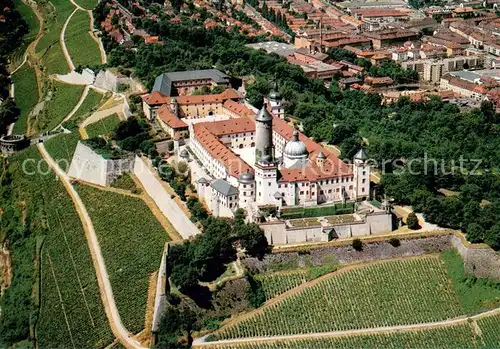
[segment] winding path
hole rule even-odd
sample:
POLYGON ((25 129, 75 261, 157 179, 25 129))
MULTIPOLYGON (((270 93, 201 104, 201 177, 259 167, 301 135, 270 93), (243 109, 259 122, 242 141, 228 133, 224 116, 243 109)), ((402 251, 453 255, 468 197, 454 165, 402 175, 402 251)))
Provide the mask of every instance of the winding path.
POLYGON ((89 92, 90 87, 88 84, 84 89, 79 101, 66 117, 51 131, 53 131, 57 129, 62 126, 65 122, 72 118, 74 114, 75 114, 82 104, 86 98, 89 92))
POLYGON ((68 17, 64 24, 60 34, 60 41, 62 49, 64 55, 68 65, 71 71, 75 70, 75 67, 71 59, 71 57, 67 49, 65 41, 65 32, 68 25, 68 24, 73 16, 78 10, 80 8, 75 8, 75 9, 68 17))
POLYGON ((110 326, 113 333, 120 342, 123 345, 128 349, 146 349, 139 342, 132 338, 132 334, 125 328, 121 320, 114 298, 112 289, 106 267, 95 231, 92 222, 84 204, 79 195, 72 185, 68 175, 61 169, 50 155, 45 148, 43 143, 38 143, 37 146, 43 158, 61 181, 72 200, 82 222, 95 270, 98 282, 101 297, 110 326))
POLYGON ((342 337, 347 336, 377 334, 383 334, 393 332, 400 332, 420 330, 465 324, 482 318, 500 314, 500 307, 492 310, 488 311, 468 317, 464 316, 452 319, 435 322, 415 324, 361 329, 342 331, 320 332, 303 334, 275 336, 241 338, 209 342, 205 342, 206 336, 194 340, 193 347, 212 346, 248 343, 265 342, 270 342, 284 340, 291 340, 316 338, 342 337))

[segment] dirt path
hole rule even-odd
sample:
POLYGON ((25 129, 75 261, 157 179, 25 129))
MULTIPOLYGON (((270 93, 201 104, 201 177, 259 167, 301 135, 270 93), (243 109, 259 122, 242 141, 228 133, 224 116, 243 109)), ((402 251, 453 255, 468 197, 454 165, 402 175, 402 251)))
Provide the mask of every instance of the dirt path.
POLYGON ((99 186, 99 185, 84 181, 80 180, 77 180, 77 182, 83 185, 88 186, 104 191, 112 192, 118 194, 136 198, 141 199, 142 199, 142 196, 138 194, 135 194, 127 190, 113 187, 107 187, 99 186))
POLYGON ((68 17, 64 24, 60 34, 60 41, 62 49, 64 55, 68 65, 71 71, 75 70, 75 67, 71 59, 71 57, 67 49, 65 41, 65 32, 68 24, 73 16, 78 10, 80 8, 76 8, 68 17))
POLYGON ((131 337, 133 335, 126 329, 122 323, 114 298, 112 289, 106 267, 95 231, 92 222, 84 204, 79 195, 72 185, 68 176, 57 164, 46 150, 43 143, 38 143, 37 146, 43 158, 59 178, 70 196, 74 204, 82 223, 94 266, 98 282, 101 297, 110 326, 113 333, 120 342, 128 349, 147 349, 131 337))
POLYGON ((291 335, 278 336, 242 338, 212 342, 204 342, 205 337, 199 338, 194 340, 193 347, 200 347, 204 346, 208 347, 212 346, 228 344, 228 345, 242 343, 270 342, 284 340, 291 340, 317 338, 326 338, 376 334, 384 334, 394 332, 404 332, 444 327, 465 324, 478 319, 486 317, 493 316, 500 314, 500 308, 496 308, 496 309, 478 314, 470 317, 465 316, 447 320, 436 322, 407 325, 394 326, 371 328, 354 330, 325 332, 291 335))
POLYGON ((107 61, 107 56, 105 51, 103 45, 101 38, 97 36, 93 26, 94 24, 94 19, 92 11, 88 11, 90 18, 90 31, 89 33, 94 40, 98 45, 100 51, 101 57, 101 63, 106 65, 107 61))
POLYGON ((83 121, 80 126, 84 128, 91 124, 95 123, 113 114, 118 114, 122 113, 123 109, 123 103, 108 109, 103 110, 99 110, 95 112, 83 121))
POLYGON ((78 102, 68 115, 52 130, 54 130, 58 129, 64 123, 73 117, 73 116, 77 111, 79 109, 83 102, 86 98, 89 92, 89 88, 91 88, 87 85, 84 89, 79 101, 78 102))

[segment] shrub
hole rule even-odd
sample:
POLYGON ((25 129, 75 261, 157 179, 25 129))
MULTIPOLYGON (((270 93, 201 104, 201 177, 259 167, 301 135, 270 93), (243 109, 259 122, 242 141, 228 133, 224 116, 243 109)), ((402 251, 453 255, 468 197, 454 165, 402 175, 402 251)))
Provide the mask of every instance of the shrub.
POLYGON ((400 240, 396 238, 391 238, 389 241, 390 244, 394 247, 399 247, 400 245, 400 240))
POLYGON ((354 239, 352 242, 352 247, 357 251, 361 251, 363 248, 363 244, 361 240, 359 239, 354 239))
POLYGON ((408 216, 406 222, 409 229, 418 229, 419 227, 419 225, 418 218, 414 212, 411 212, 408 216))

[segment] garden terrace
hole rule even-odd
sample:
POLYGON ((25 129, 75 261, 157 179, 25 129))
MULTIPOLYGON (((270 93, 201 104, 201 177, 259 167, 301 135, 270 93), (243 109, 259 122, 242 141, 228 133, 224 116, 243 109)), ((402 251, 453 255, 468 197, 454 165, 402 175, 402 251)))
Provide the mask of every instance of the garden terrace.
POLYGON ((345 204, 341 203, 334 204, 330 205, 322 205, 310 207, 301 207, 283 208, 281 214, 281 219, 291 219, 302 218, 317 217, 333 215, 341 214, 354 213, 354 202, 346 202, 345 204))

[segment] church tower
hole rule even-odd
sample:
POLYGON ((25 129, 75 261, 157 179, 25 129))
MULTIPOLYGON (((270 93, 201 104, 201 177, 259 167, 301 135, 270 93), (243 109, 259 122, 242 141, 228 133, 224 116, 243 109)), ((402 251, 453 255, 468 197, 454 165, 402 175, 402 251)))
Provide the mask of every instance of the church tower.
POLYGON ((363 148, 361 148, 354 157, 354 162, 353 169, 354 173, 355 189, 356 199, 361 200, 368 199, 370 194, 370 165, 367 160, 368 160, 368 156, 363 148))
POLYGON ((276 82, 274 87, 269 94, 266 101, 269 105, 272 114, 282 119, 284 119, 285 114, 284 112, 283 99, 281 94, 278 90, 278 85, 276 82))
POLYGON ((278 190, 277 179, 278 167, 274 157, 274 150, 272 138, 273 129, 272 131, 273 117, 268 113, 267 106, 265 103, 255 119, 256 128, 255 171, 255 187, 256 191, 255 196, 255 200, 257 204, 276 204, 276 199, 274 195, 278 190))
POLYGON ((264 158, 268 161, 274 161, 274 155, 272 139, 272 129, 273 117, 268 113, 267 106, 265 102, 261 109, 257 115, 255 119, 255 125, 256 129, 255 134, 256 140, 255 159, 256 163, 264 158))

